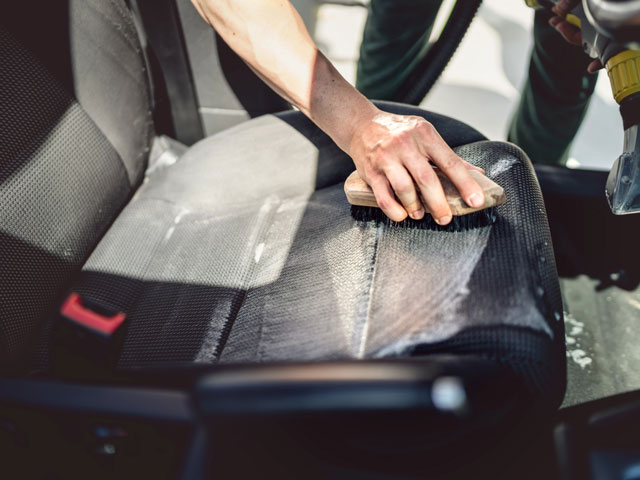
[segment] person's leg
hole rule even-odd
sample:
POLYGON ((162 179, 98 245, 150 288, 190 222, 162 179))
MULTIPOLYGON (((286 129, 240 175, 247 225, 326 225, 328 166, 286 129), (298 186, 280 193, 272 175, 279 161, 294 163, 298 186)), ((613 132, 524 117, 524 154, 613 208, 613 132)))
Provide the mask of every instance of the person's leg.
POLYGON ((392 99, 398 88, 410 73, 415 65, 427 53, 429 36, 442 0, 371 0, 368 16, 363 36, 358 64, 356 87, 367 97, 377 99, 392 99))
POLYGON ((585 115, 590 99, 595 87, 597 76, 587 73, 586 68, 590 61, 587 55, 579 51, 579 47, 569 44, 547 23, 551 15, 538 11, 535 16, 534 31, 534 46, 531 57, 528 78, 522 93, 519 106, 510 126, 508 140, 522 147, 534 163, 555 164, 565 164, 568 157, 569 148, 585 115))

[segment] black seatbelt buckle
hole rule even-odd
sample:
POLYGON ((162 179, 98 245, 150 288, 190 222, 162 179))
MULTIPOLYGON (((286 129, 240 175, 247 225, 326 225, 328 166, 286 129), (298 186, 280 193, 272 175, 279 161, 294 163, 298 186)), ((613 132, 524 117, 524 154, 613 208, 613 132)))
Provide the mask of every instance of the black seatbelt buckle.
POLYGON ((81 295, 72 291, 61 305, 52 348, 52 361, 54 373, 63 376, 81 377, 109 375, 115 366, 126 328, 126 314, 113 307, 81 295))

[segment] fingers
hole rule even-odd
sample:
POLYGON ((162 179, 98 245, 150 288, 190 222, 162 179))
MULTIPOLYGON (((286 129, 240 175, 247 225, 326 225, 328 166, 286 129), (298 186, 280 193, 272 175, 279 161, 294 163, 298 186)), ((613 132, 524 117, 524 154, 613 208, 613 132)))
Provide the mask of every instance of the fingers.
POLYGON ((462 162, 465 167, 466 168, 470 170, 474 170, 479 172, 483 174, 484 175, 485 174, 485 170, 480 167, 470 164, 470 163, 463 159, 461 159, 462 162))
POLYGON ((378 175, 367 181, 372 189, 379 207, 390 219, 399 222, 403 221, 406 218, 407 214, 406 210, 398 203, 394 196, 394 193, 388 181, 384 175, 378 175))
POLYGON ((424 214, 424 209, 420 200, 416 192, 414 183, 411 177, 405 168, 400 164, 391 164, 384 172, 391 186, 397 197, 410 217, 416 220, 423 218, 424 214))
POLYGON ((600 60, 596 59, 597 60, 593 60, 589 65, 588 64, 587 71, 592 74, 597 73, 601 68, 602 70, 603 66, 600 60))
POLYGON ((377 116, 363 127, 350 149, 349 153, 352 157, 360 175, 371 187, 376 198, 378 205, 389 218, 399 222, 405 219, 407 215, 416 220, 423 219, 426 208, 436 221, 444 226, 452 221, 452 213, 438 176, 429 162, 435 163, 448 176, 469 205, 478 208, 484 204, 484 196, 482 190, 470 174, 470 170, 484 171, 464 161, 451 150, 432 125, 421 117, 397 115, 381 112, 377 116))
MULTIPOLYGON (((567 42, 578 46, 582 46, 582 39, 580 30, 571 25, 562 17, 556 16, 558 17, 553 17, 549 20, 549 24, 563 36, 567 42)), ((598 59, 594 59, 587 67, 587 72, 593 74, 603 68, 602 62, 598 59)))
POLYGON ((456 187, 464 200, 471 207, 478 208, 484 205, 485 200, 482 189, 469 173, 468 168, 463 160, 457 155, 456 155, 435 130, 425 138, 425 148, 431 161, 440 168, 456 187))
POLYGON ((415 180, 430 213, 436 222, 442 225, 450 223, 452 216, 451 210, 447 202, 445 195, 438 177, 425 157, 416 154, 416 156, 404 159, 405 165, 415 180))
POLYGON ((467 168, 463 164, 460 158, 452 152, 444 152, 434 157, 432 161, 439 166, 456 187, 464 200, 469 206, 477 208, 481 207, 485 201, 483 192, 481 188, 469 173, 467 168))
POLYGON ((550 18, 549 24, 563 36, 567 42, 578 46, 582 46, 582 39, 580 30, 576 28, 564 19, 571 11, 575 7, 580 3, 580 0, 559 0, 551 10, 558 16, 550 18))
POLYGON ((552 9, 553 12, 562 17, 566 16, 571 10, 579 4, 581 0, 559 0, 556 4, 552 9))
POLYGON ((552 17, 549 21, 549 24, 564 37, 566 41, 574 45, 578 46, 582 46, 582 39, 580 30, 576 28, 569 23, 561 16, 552 17))

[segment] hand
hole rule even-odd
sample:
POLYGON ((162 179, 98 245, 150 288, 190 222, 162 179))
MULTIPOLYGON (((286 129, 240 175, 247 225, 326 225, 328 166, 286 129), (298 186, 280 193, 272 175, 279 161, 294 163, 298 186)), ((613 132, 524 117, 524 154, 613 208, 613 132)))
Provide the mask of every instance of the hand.
POLYGON ((209 22, 236 53, 269 85, 307 116, 353 159, 360 175, 371 187, 381 208, 392 220, 401 221, 407 217, 407 211, 413 219, 421 219, 426 213, 416 190, 416 184, 430 212, 438 223, 445 225, 451 221, 452 215, 439 180, 430 163, 437 165, 452 181, 468 204, 473 207, 481 207, 484 203, 483 191, 467 171, 473 167, 456 155, 443 140, 431 124, 420 117, 395 115, 381 111, 346 81, 324 55, 317 49, 295 9, 287 0, 192 0, 201 15, 209 22))
MULTIPOLYGON (((579 4, 581 0, 559 0, 552 10, 556 15, 549 20, 549 24, 564 37, 567 42, 582 47, 582 40, 581 31, 566 21, 566 15, 579 4)), ((594 73, 603 68, 603 66, 599 59, 594 60, 588 65, 587 70, 590 73, 594 73)))
POLYGON ((360 177, 367 182, 374 192, 378 205, 388 217, 395 221, 402 221, 408 216, 417 220, 423 218, 425 212, 416 190, 417 186, 431 214, 437 223, 445 225, 451 221, 452 214, 437 176, 430 163, 439 167, 451 180, 469 206, 476 207, 482 206, 485 200, 482 190, 469 173, 469 168, 485 173, 481 168, 473 166, 456 155, 444 141, 433 126, 421 117, 396 115, 378 110, 374 116, 355 129, 348 152, 354 161, 360 177))

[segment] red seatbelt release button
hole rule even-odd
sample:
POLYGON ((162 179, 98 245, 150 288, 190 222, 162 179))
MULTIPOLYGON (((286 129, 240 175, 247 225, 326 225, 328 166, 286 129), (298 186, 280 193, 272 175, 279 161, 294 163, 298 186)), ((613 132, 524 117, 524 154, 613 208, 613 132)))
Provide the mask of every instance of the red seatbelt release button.
POLYGON ((70 321, 106 337, 109 337, 114 334, 127 318, 124 312, 107 312, 106 309, 94 304, 85 305, 80 295, 76 292, 72 292, 63 303, 60 311, 61 315, 70 321))

